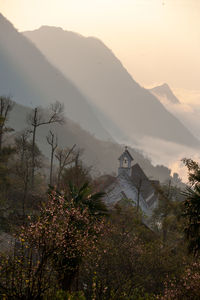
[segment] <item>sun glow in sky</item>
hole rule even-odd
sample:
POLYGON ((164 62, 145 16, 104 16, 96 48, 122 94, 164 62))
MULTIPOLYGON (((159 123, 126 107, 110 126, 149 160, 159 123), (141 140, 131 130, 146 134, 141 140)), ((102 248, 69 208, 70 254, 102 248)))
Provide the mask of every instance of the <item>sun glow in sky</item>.
POLYGON ((159 83, 167 82, 172 88, 192 90, 200 90, 200 1, 198 0, 0 0, 0 12, 11 21, 19 31, 32 30, 44 25, 58 26, 68 30, 74 31, 86 36, 95 36, 102 40, 117 56, 132 75, 134 79, 142 85, 146 87, 159 83))

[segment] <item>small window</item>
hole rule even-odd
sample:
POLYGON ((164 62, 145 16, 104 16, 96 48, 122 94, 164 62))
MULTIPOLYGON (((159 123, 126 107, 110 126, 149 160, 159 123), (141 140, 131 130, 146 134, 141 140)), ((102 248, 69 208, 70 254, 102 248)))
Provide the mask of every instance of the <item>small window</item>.
POLYGON ((123 167, 127 167, 128 166, 128 162, 127 158, 124 158, 123 163, 123 167))

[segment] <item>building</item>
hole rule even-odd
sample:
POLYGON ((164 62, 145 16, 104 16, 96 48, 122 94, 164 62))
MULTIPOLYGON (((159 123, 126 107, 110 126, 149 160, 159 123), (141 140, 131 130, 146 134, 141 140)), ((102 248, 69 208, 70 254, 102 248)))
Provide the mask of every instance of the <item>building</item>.
POLYGON ((111 183, 111 184, 106 187, 104 201, 109 206, 114 206, 118 202, 123 199, 131 199, 133 203, 136 207, 140 207, 142 211, 147 217, 151 216, 154 209, 157 205, 158 201, 158 193, 156 187, 159 183, 158 181, 153 181, 148 179, 144 172, 138 164, 132 165, 133 159, 126 146, 124 151, 119 158, 119 163, 118 174, 111 183))

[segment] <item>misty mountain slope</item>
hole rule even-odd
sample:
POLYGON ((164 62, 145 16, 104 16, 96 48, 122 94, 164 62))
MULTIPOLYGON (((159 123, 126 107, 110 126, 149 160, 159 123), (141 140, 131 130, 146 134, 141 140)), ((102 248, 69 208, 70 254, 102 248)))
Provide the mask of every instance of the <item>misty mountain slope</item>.
POLYGON ((180 102, 179 100, 174 94, 170 88, 168 84, 165 83, 163 84, 150 89, 149 90, 152 94, 158 97, 164 98, 168 101, 174 104, 179 104, 180 102))
MULTIPOLYGON (((192 132, 200 139, 200 126, 199 122, 200 116, 200 112, 198 102, 196 102, 196 104, 191 101, 191 104, 189 101, 187 102, 182 101, 182 99, 179 100, 174 94, 170 87, 166 84, 150 89, 150 92, 154 94, 165 107, 168 111, 174 115, 192 132)), ((197 98, 198 100, 198 95, 197 98)))
MULTIPOLYGON (((50 129, 57 134, 58 137, 59 147, 72 147, 73 144, 76 144, 78 148, 84 149, 83 160, 89 166, 93 166, 93 170, 95 174, 110 174, 113 172, 117 172, 119 161, 118 163, 118 158, 124 149, 124 146, 118 144, 110 141, 103 141, 96 138, 88 132, 84 130, 77 124, 69 119, 67 119, 65 124, 63 125, 42 126, 38 128, 36 140, 45 157, 50 158, 50 147, 46 141, 46 137, 50 129)), ((137 150, 129 149, 134 159, 134 163, 139 163, 149 177, 163 181, 169 178, 170 170, 163 166, 158 166, 154 167, 146 156, 137 150)), ((12 140, 21 131, 27 127, 26 120, 26 116, 30 113, 31 109, 27 107, 17 104, 16 103, 10 115, 8 125, 16 130, 15 131, 10 140, 12 140)))
POLYGON ((102 113, 99 117, 100 119, 103 114, 124 132, 122 133, 131 139, 149 136, 190 146, 198 146, 199 142, 180 121, 169 112, 165 108, 158 100, 155 96, 135 82, 120 62, 111 51, 102 42, 95 38, 86 38, 78 34, 53 27, 44 26, 39 29, 31 32, 25 32, 24 35, 30 39, 56 67, 60 69, 64 75, 73 80, 78 87, 83 91, 102 113))
POLYGON ((19 103, 34 107, 40 105, 44 106, 57 100, 65 104, 66 112, 67 116, 98 137, 104 139, 109 139, 110 136, 98 119, 87 99, 72 82, 65 77, 60 71, 50 64, 41 52, 25 37, 20 33, 0 14, 0 95, 8 95, 13 96, 15 100, 19 103))

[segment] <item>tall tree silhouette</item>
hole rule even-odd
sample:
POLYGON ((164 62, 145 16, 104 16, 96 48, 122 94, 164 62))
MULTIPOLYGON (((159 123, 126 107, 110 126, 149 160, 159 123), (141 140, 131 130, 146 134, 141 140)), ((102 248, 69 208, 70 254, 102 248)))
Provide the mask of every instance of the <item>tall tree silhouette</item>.
POLYGON ((35 165, 35 150, 36 138, 36 134, 38 127, 49 124, 56 123, 63 124, 64 122, 64 118, 63 114, 64 108, 63 104, 62 104, 58 101, 50 105, 49 112, 48 114, 44 112, 44 110, 39 107, 34 108, 30 114, 28 115, 27 120, 28 124, 31 126, 32 132, 32 174, 31 178, 32 186, 34 186, 35 165))
POLYGON ((66 166, 73 162, 75 158, 74 155, 74 149, 76 146, 76 144, 74 144, 71 149, 67 148, 63 149, 59 148, 57 150, 55 156, 57 159, 59 164, 58 171, 57 186, 58 190, 60 189, 60 185, 61 177, 63 171, 66 166))
POLYGON ((46 138, 48 143, 51 147, 51 154, 50 171, 50 186, 52 186, 53 180, 53 163, 55 150, 57 149, 58 145, 58 140, 57 135, 55 135, 50 129, 48 136, 46 138))

